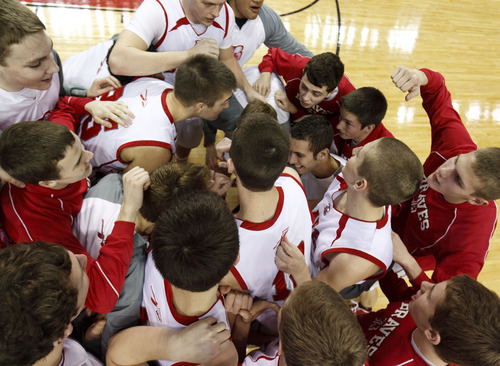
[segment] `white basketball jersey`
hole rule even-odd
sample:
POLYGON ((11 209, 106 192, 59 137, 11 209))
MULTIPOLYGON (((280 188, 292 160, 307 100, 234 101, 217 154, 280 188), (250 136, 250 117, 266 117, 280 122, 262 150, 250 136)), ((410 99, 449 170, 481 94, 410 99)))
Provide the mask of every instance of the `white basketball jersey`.
POLYGON ((58 366, 103 366, 103 364, 93 356, 86 351, 79 343, 72 339, 66 338, 63 344, 63 349, 60 364, 59 362, 58 366))
POLYGON ((279 364, 280 356, 278 355, 279 347, 279 338, 270 343, 266 347, 265 351, 261 351, 260 349, 253 351, 246 356, 241 366, 278 366, 279 364))
POLYGON ((290 275, 279 271, 275 263, 275 256, 277 248, 286 234, 289 242, 298 246, 304 255, 307 265, 311 267, 311 239, 312 217, 302 185, 294 178, 287 174, 282 174, 275 183, 279 193, 279 200, 274 217, 268 221, 261 223, 254 223, 235 219, 239 229, 240 243, 240 260, 236 266, 232 267, 231 271, 243 289, 248 289, 253 297, 258 297, 263 300, 274 301, 281 301, 286 299, 295 286, 293 279, 290 275))
POLYGON ((23 121, 29 121, 46 120, 58 102, 60 87, 59 74, 54 72, 50 88, 46 90, 38 90, 25 88, 18 92, 8 92, 0 88, 0 130, 4 130, 9 126, 15 123, 23 121))
POLYGON ((259 15, 257 18, 252 20, 248 19, 245 23, 242 28, 235 27, 235 31, 233 35, 233 52, 236 59, 241 66, 247 63, 254 54, 257 49, 264 43, 266 36, 264 26, 259 15))
MULTIPOLYGON (((213 317, 219 322, 224 322, 227 329, 230 329, 226 313, 224 300, 221 294, 218 299, 210 309, 206 313, 199 317, 191 316, 185 316, 178 314, 173 305, 173 296, 170 283, 164 279, 157 269, 154 262, 151 251, 147 259, 146 266, 143 290, 143 306, 147 314, 147 325, 168 328, 174 330, 180 330, 197 321, 209 317, 213 317)), ((180 363, 162 360, 158 362, 163 366, 178 365, 183 364, 180 363)))
MULTIPOLYGON (((208 27, 201 24, 193 24, 189 21, 183 8, 180 0, 145 0, 137 10, 129 24, 124 28, 133 32, 143 39, 148 46, 153 45, 158 52, 167 51, 181 51, 188 50, 194 47, 196 43, 202 39, 207 38, 216 40, 220 49, 226 49, 232 46, 232 39, 235 26, 235 21, 234 14, 230 6, 226 3, 223 4, 218 17, 214 20, 213 24, 208 27)), ((174 70, 165 70, 164 75, 167 81, 173 83, 174 79, 173 75, 174 70)))
POLYGON ((303 184, 308 200, 313 200, 322 198, 334 179, 341 170, 346 163, 346 159, 336 155, 332 154, 330 155, 339 163, 340 167, 338 171, 326 178, 317 178, 310 172, 301 175, 301 180, 303 184))
POLYGON ((391 235, 390 208, 386 206, 384 216, 381 220, 373 222, 355 219, 337 210, 334 205, 334 200, 346 191, 347 185, 340 173, 335 179, 325 194, 323 200, 318 203, 314 210, 315 221, 313 229, 313 260, 317 267, 324 268, 328 263, 325 255, 329 253, 348 253, 356 255, 370 261, 383 269, 368 279, 377 279, 382 277, 392 262, 393 248, 391 235))
POLYGON ((156 146, 171 150, 173 155, 175 149, 176 131, 171 114, 166 103, 166 94, 171 91, 172 86, 157 78, 144 77, 136 80, 118 89, 113 90, 97 99, 104 100, 119 100, 124 102, 135 116, 133 123, 126 128, 114 122, 112 127, 108 128, 95 123, 91 115, 88 115, 82 119, 78 133, 86 149, 94 153, 94 157, 91 161, 92 166, 106 173, 119 172, 126 168, 128 163, 120 159, 120 153, 125 148, 139 146, 156 146))

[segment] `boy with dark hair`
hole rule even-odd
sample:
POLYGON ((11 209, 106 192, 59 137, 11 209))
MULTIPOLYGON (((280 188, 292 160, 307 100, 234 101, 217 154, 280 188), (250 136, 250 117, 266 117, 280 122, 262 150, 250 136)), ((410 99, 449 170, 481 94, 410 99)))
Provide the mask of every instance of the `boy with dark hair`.
MULTIPOLYGON (((92 165, 105 173, 125 171, 135 166, 140 166, 149 171, 170 161, 175 148, 177 133, 180 140, 201 137, 191 136, 189 121, 183 121, 192 117, 202 117, 206 119, 215 119, 222 110, 227 107, 227 101, 236 85, 234 75, 224 64, 208 56, 198 55, 187 60, 179 66, 173 91, 171 85, 159 79, 147 77, 140 78, 122 87, 105 94, 100 100, 119 101, 128 105, 135 117, 135 123, 126 128, 113 122, 111 127, 104 128, 95 124, 90 116, 74 113, 70 116, 63 115, 63 123, 74 130, 80 125, 79 135, 86 147, 95 154, 92 165)), ((60 116, 50 118, 59 122, 60 116)))
MULTIPOLYGON (((310 261, 312 219, 305 194, 298 175, 292 168, 285 168, 289 151, 289 139, 287 134, 274 118, 264 114, 251 114, 242 118, 241 123, 234 133, 228 163, 228 172, 235 173, 240 207, 239 212, 235 214, 240 236, 240 252, 241 260, 233 268, 223 283, 234 289, 249 290, 252 296, 271 301, 283 301, 294 288, 294 280, 279 270, 274 262, 276 248, 286 236, 296 245, 309 265, 310 261)), ((271 332, 276 330, 276 314, 266 313, 260 319, 271 332)))
POLYGON ((402 242, 396 238, 394 242, 394 260, 403 266, 413 286, 407 290, 408 297, 402 300, 398 291, 390 286, 383 288, 390 302, 386 309, 358 317, 368 342, 369 365, 405 364, 411 361, 416 365, 427 365, 431 363, 435 365, 460 364, 465 366, 482 365, 499 365, 500 353, 498 342, 500 335, 500 297, 467 275, 458 275, 437 284, 417 281, 423 271, 415 259, 410 255, 402 242))
MULTIPOLYGON (((279 339, 270 343, 265 350, 256 350, 245 356, 242 366, 248 366, 256 365, 265 366, 360 366, 366 362, 366 341, 358 322, 340 295, 327 285, 318 281, 308 281, 298 286, 289 296, 281 309, 279 317, 279 339)), ((228 311, 240 312, 234 325, 233 339, 236 332, 244 333, 248 328, 245 324, 246 317, 252 314, 258 303, 241 301, 242 307, 238 309, 229 307, 228 311), (246 308, 249 303, 250 309, 246 308)), ((228 307, 233 298, 243 295, 231 293, 227 297, 228 307)))
POLYGON ((319 115, 310 115, 305 117, 301 122, 293 126, 291 130, 289 162, 301 176, 301 178, 308 200, 310 208, 313 209, 322 198, 335 177, 339 174, 346 162, 345 159, 330 153, 330 147, 333 141, 334 135, 332 127, 324 117, 319 115))
MULTIPOLYGON (((446 87, 444 77, 439 73, 426 69, 409 69, 405 67, 398 67, 391 76, 397 88, 408 93, 406 101, 421 93, 424 108, 429 116, 432 135, 431 152, 424 164, 424 177, 418 192, 412 199, 405 202, 393 220, 394 231, 399 235, 412 255, 422 260, 422 267, 426 270, 434 269, 431 280, 436 283, 444 281, 455 275, 465 273, 476 279, 481 270, 490 247, 490 241, 497 224, 497 206, 494 200, 500 198, 500 149, 495 147, 478 149, 466 129, 458 113, 454 110, 450 94, 446 87)), ((383 281, 391 281, 393 285, 403 291, 407 287, 403 279, 398 279, 394 272, 389 272, 389 277, 383 281)), ((423 271, 421 281, 429 279, 423 271)))
POLYGON ((1 191, 2 223, 3 228, 15 243, 43 240, 60 244, 76 254, 82 253, 88 258, 87 270, 91 283, 86 305, 91 310, 100 313, 106 313, 112 310, 121 291, 132 253, 132 238, 136 214, 142 203, 142 194, 144 186, 148 184, 148 174, 140 168, 135 169, 125 178, 129 187, 125 193, 125 199, 111 235, 95 260, 87 253, 73 233, 71 226, 82 205, 83 197, 89 186, 87 178, 92 172, 90 162, 93 154, 84 149, 78 137, 64 126, 49 121, 41 123, 37 122, 20 122, 9 127, 0 136, 0 166, 15 179, 26 182, 25 188, 20 188, 9 183, 1 191), (28 165, 30 171, 25 170, 28 165))
MULTIPOLYGON (((224 201, 213 193, 204 191, 195 191, 189 194, 185 194, 174 197, 168 210, 164 211, 157 221, 151 237, 152 250, 147 259, 144 285, 143 303, 148 319, 148 325, 178 330, 184 328, 196 320, 211 316, 220 321, 227 321, 223 298, 218 289, 219 283, 237 260, 239 245, 237 228, 232 215, 224 201)), ((232 342, 226 342, 221 348, 219 354, 206 365, 236 365, 237 359, 236 351, 232 342)), ((151 360, 149 354, 145 352, 141 361, 151 360)), ((171 365, 173 362, 162 360, 160 365, 171 365)))
POLYGON ((370 142, 383 137, 394 137, 385 127, 382 122, 387 110, 387 102, 385 97, 378 89, 371 87, 363 87, 341 97, 340 120, 336 127, 334 142, 337 153, 347 159, 351 158, 353 149, 358 146, 362 146, 370 142))
POLYGON ((293 55, 285 52, 278 48, 271 47, 259 65, 260 77, 253 86, 257 91, 266 96, 269 92, 269 88, 271 73, 275 72, 285 80, 285 93, 276 91, 275 98, 278 106, 291 113, 291 117, 294 122, 299 122, 306 114, 322 114, 333 120, 332 125, 338 120, 340 101, 341 96, 351 93, 355 88, 344 74, 344 66, 339 57, 330 52, 322 53, 311 58, 302 56, 297 54, 293 55))
MULTIPOLYGON (((0 251, 0 287, 3 297, 0 307, 0 364, 8 366, 29 366, 78 365, 102 365, 99 361, 89 354, 75 341, 68 338, 72 331, 71 321, 82 311, 89 286, 89 280, 85 272, 87 259, 85 255, 72 253, 61 246, 40 242, 12 246, 0 251)), ((157 330, 142 326, 143 336, 149 340, 154 337, 162 342, 161 354, 177 358, 180 353, 191 362, 198 362, 206 360, 206 355, 216 351, 222 342, 226 341, 229 335, 225 335, 219 328, 224 324, 211 325, 214 319, 209 322, 197 322, 188 329, 176 332, 165 329, 157 330)))
MULTIPOLYGON (((159 215, 170 206, 170 201, 173 196, 183 193, 188 193, 194 190, 207 190, 213 187, 215 183, 212 179, 213 172, 201 165, 189 164, 170 163, 156 169, 150 174, 150 183, 144 194, 143 202, 135 221, 134 236, 134 250, 130 264, 120 296, 112 312, 106 315, 106 324, 102 335, 101 344, 102 356, 104 357, 110 337, 121 329, 139 324, 146 255, 148 244, 147 237, 152 231, 159 215)), ((108 239, 119 212, 123 199, 124 190, 122 176, 117 174, 110 174, 101 179, 85 196, 81 209, 73 222, 73 232, 82 245, 93 258, 97 258, 102 247, 108 239)))

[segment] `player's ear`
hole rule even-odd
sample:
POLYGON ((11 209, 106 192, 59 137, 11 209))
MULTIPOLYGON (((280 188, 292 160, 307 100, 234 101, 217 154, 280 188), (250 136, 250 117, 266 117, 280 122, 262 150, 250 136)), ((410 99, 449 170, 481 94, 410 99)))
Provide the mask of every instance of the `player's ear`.
POLYGON ((229 158, 228 162, 227 160, 227 165, 228 173, 231 174, 235 173, 235 169, 234 164, 232 160, 232 158, 229 158))
POLYGON ((53 345, 56 347, 60 345, 64 342, 65 339, 69 337, 73 330, 73 327, 71 323, 69 324, 68 324, 64 331, 63 335, 61 337, 54 341, 53 345))
POLYGON ((196 114, 201 114, 207 107, 208 106, 204 103, 202 102, 198 102, 194 104, 193 107, 196 114))
POLYGON ((329 98, 332 94, 338 90, 338 86, 337 88, 335 88, 330 92, 326 95, 324 99, 325 99, 329 98))
POLYGON ((358 191, 363 191, 367 189, 368 185, 367 180, 363 178, 356 180, 354 184, 353 188, 358 191))
POLYGON ((478 197, 468 200, 467 202, 473 205, 481 205, 485 206, 489 204, 489 201, 482 198, 476 198, 478 197))
POLYGON ((436 331, 433 330, 429 328, 424 331, 424 333, 429 342, 435 346, 439 344, 440 342, 440 334, 436 331))
POLYGON ((330 153, 328 148, 325 148, 317 154, 317 160, 327 160, 330 155, 330 153))
POLYGON ((370 133, 375 129, 375 124, 370 124, 366 126, 361 129, 364 130, 370 133))
POLYGON ((57 185, 57 181, 55 180, 47 180, 43 181, 39 181, 38 184, 43 187, 52 189, 57 185))

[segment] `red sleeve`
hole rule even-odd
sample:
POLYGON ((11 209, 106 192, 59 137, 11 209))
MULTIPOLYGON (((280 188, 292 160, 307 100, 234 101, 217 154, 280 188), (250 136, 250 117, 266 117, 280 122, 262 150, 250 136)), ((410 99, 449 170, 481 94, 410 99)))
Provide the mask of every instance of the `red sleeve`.
POLYGON ((93 100, 88 98, 68 97, 60 97, 55 109, 53 110, 48 119, 53 122, 64 125, 74 132, 79 128, 81 118, 88 113, 84 108, 86 104, 93 100))
POLYGON ((89 309, 99 313, 108 313, 113 309, 122 289, 133 252, 133 240, 135 224, 131 222, 117 221, 112 232, 109 236, 105 244, 101 249, 98 258, 94 261, 88 254, 87 272, 90 283, 85 305, 89 309))
POLYGON ((311 58, 299 55, 300 54, 290 54, 281 50, 280 48, 274 48, 272 47, 268 49, 268 53, 264 56, 262 61, 258 66, 260 72, 275 72, 284 78, 286 83, 291 78, 302 77, 303 69, 311 58))
POLYGON ((460 117, 453 107, 450 93, 446 87, 444 77, 440 74, 427 69, 421 69, 426 75, 428 79, 428 84, 421 87, 422 104, 430 119, 432 137, 431 152, 437 151, 441 154, 445 154, 445 159, 458 155, 466 151, 472 151, 477 149, 477 145, 473 142, 460 117))
POLYGON ((380 287, 390 302, 403 301, 410 300, 412 295, 413 295, 420 289, 421 283, 425 281, 432 282, 423 270, 418 277, 411 281, 412 287, 409 287, 404 279, 399 277, 394 271, 390 270, 383 278, 379 280, 380 287))

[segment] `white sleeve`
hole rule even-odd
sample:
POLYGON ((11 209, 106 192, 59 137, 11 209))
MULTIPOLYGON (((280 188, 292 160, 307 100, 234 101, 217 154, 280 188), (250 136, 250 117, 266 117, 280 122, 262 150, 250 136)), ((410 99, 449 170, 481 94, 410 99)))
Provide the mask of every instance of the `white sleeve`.
POLYGON ((166 10, 156 0, 144 0, 135 13, 128 25, 124 28, 136 34, 149 46, 156 44, 161 39, 166 27, 166 10))
MULTIPOLYGON (((227 33, 223 40, 221 45, 220 46, 221 49, 226 49, 230 47, 233 47, 233 36, 235 29, 235 18, 234 13, 231 7, 226 3, 223 5, 227 8, 228 12, 228 17, 226 27, 227 25, 227 33)), ((222 8, 220 12, 224 11, 222 8)))

